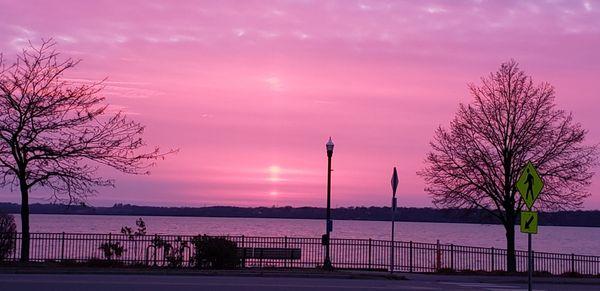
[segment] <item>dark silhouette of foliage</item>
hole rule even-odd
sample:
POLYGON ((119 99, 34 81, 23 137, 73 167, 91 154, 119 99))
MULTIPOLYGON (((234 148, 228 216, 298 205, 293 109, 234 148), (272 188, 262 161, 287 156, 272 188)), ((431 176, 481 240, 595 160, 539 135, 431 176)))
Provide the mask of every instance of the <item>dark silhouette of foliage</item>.
POLYGON ((204 235, 198 235, 192 239, 192 244, 194 245, 195 253, 193 259, 195 266, 199 268, 226 269, 231 269, 239 266, 240 262, 237 252, 237 244, 234 242, 223 237, 212 237, 204 235))
POLYGON ((158 249, 159 248, 166 248, 168 244, 168 242, 158 235, 156 233, 151 241, 151 246, 158 249))
POLYGON ((146 231, 147 231, 146 225, 143 219, 139 218, 136 222, 137 229, 135 232, 131 227, 127 226, 123 226, 121 229, 121 233, 128 236, 129 239, 132 240, 136 237, 146 235, 146 231))
POLYGON ((121 242, 105 242, 105 243, 100 244, 99 249, 103 251, 103 254, 106 260, 118 259, 122 256, 125 251, 125 250, 124 246, 119 243, 121 242))
MULTIPOLYGON (((162 254, 164 259, 169 267, 177 268, 182 267, 185 257, 185 253, 186 249, 189 250, 189 245, 188 241, 183 240, 181 236, 177 236, 173 244, 172 244, 158 235, 156 233, 151 241, 150 247, 155 250, 162 249, 162 254)), ((156 264, 156 257, 154 257, 154 264, 156 264)))
POLYGON ((5 260, 9 257, 10 253, 14 248, 17 234, 16 229, 16 224, 13 216, 8 214, 0 213, 0 262, 5 260))
POLYGON ((574 122, 572 114, 556 108, 554 87, 547 83, 535 84, 532 79, 521 70, 515 60, 501 64, 499 70, 482 79, 480 85, 470 84, 469 88, 474 100, 472 104, 461 104, 448 130, 439 126, 431 143, 432 151, 426 156, 426 167, 418 173, 424 178, 435 205, 445 207, 482 209, 497 219, 505 226, 507 242, 507 267, 509 271, 516 271, 514 244, 514 225, 524 204, 515 187, 523 167, 530 160, 536 167, 546 184, 534 208, 541 210, 562 210, 578 208, 582 205, 584 198, 590 195, 587 189, 593 175, 592 169, 597 160, 597 146, 583 144, 587 132, 579 124, 574 122))
POLYGON ((182 267, 185 256, 186 249, 189 249, 188 242, 183 240, 181 236, 177 236, 173 244, 167 243, 167 247, 166 247, 164 252, 165 258, 169 267, 177 268, 182 267))
POLYGON ((69 58, 61 61, 53 40, 45 41, 38 47, 31 45, 18 54, 14 63, 9 65, 0 57, 0 186, 19 187, 21 194, 22 243, 21 260, 26 262, 29 257, 29 196, 31 189, 40 188, 48 190, 54 200, 75 204, 84 202, 89 195, 95 193, 96 186, 114 186, 113 180, 98 176, 97 171, 101 166, 132 174, 147 174, 154 161, 165 156, 156 148, 144 151, 145 146, 142 136, 144 128, 141 124, 130 120, 122 112, 111 113, 101 94, 102 82, 77 82, 64 77, 65 73, 76 66, 80 62, 69 58))

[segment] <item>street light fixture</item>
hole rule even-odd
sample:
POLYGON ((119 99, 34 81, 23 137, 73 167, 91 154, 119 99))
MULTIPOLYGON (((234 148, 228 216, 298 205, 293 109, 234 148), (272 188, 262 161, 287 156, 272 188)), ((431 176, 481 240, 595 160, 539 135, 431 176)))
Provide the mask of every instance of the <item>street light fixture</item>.
POLYGON ((330 232, 332 231, 331 208, 331 160, 334 148, 334 144, 330 136, 326 145, 328 161, 327 182, 327 199, 326 222, 326 233, 323 239, 323 243, 324 243, 326 247, 325 252, 324 269, 329 270, 333 269, 330 257, 330 232))

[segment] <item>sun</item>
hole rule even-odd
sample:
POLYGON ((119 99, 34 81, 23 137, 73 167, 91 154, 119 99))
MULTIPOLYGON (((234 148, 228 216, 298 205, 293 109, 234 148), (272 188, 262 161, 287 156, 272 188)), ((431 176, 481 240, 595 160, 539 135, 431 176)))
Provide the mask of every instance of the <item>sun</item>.
POLYGON ((273 175, 273 174, 276 175, 280 173, 281 172, 281 168, 279 166, 273 165, 268 168, 269 172, 273 175))
POLYGON ((268 180, 272 182, 277 182, 281 181, 280 177, 281 169, 279 166, 273 165, 268 168, 268 173, 269 175, 268 180))

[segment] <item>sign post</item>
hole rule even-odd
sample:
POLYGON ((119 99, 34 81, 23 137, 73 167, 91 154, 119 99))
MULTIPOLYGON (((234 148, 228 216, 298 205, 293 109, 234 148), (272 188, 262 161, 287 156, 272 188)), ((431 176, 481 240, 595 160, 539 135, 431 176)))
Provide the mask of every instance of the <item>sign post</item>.
POLYGON ((391 183, 393 193, 392 202, 392 215, 391 219, 392 221, 391 232, 391 236, 390 259, 390 273, 394 272, 395 263, 394 265, 394 256, 395 226, 395 213, 397 206, 396 192, 399 181, 397 173, 396 167, 394 167, 391 183))
POLYGON ((531 211, 533 205, 539 196, 544 184, 537 171, 531 162, 528 162, 523 171, 518 181, 516 186, 529 211, 521 211, 520 226, 521 233, 528 233, 528 290, 532 291, 533 256, 532 247, 532 234, 537 234, 538 228, 538 213, 535 211, 531 211))

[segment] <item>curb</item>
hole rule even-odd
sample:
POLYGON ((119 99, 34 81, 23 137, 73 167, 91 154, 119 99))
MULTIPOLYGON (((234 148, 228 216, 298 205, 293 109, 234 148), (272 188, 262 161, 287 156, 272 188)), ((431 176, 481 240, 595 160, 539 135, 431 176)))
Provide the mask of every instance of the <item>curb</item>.
POLYGON ((404 280, 409 280, 404 276, 399 274, 379 273, 361 273, 344 271, 320 272, 297 270, 278 271, 260 270, 206 270, 172 269, 139 269, 117 268, 62 268, 26 267, 0 267, 0 274, 71 274, 104 275, 144 275, 167 276, 225 276, 248 277, 277 277, 310 278, 353 279, 404 280))
MULTIPOLYGON (((469 278, 471 281, 481 283, 492 283, 515 284, 527 284, 528 280, 526 276, 496 276, 474 275, 464 275, 436 274, 431 274, 423 273, 421 274, 406 274, 407 280, 414 281, 426 281, 447 282, 462 282, 465 278, 469 278)), ((589 285, 600 286, 600 279, 596 278, 578 278, 556 277, 533 277, 533 284, 547 284, 570 285, 589 285)))

